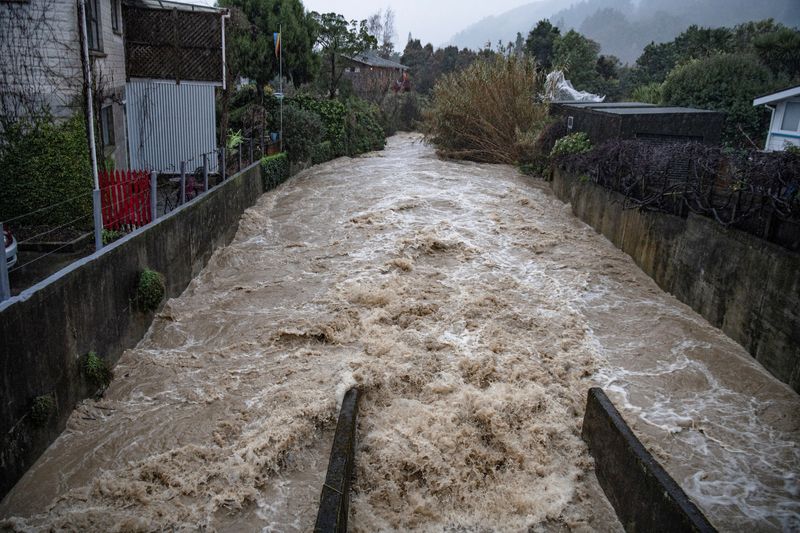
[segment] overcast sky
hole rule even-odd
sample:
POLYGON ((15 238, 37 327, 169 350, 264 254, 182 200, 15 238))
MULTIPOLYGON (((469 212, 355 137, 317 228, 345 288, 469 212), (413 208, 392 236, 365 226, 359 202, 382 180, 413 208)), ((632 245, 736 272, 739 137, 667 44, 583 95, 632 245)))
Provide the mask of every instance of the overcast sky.
MULTIPOLYGON (((400 51, 404 48, 409 32, 424 43, 430 42, 437 46, 442 45, 457 32, 487 16, 501 13, 534 0, 429 0, 409 0, 380 2, 367 2, 363 0, 302 0, 307 9, 311 11, 342 13, 346 18, 361 20, 381 9, 391 6, 395 13, 397 34, 395 39, 400 51)), ((214 5, 216 0, 177 0, 187 3, 214 5)))

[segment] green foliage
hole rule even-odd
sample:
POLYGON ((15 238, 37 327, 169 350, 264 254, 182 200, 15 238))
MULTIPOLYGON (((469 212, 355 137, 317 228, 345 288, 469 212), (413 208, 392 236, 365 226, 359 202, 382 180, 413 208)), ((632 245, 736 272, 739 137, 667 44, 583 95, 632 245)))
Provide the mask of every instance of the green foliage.
POLYGON ((283 75, 298 84, 310 81, 316 68, 316 61, 313 53, 315 25, 300 0, 219 0, 220 7, 236 8, 236 15, 234 21, 242 17, 242 22, 226 25, 226 46, 231 73, 249 78, 257 82, 257 87, 262 87, 278 75, 280 69, 272 33, 282 27, 283 56, 283 75))
POLYGON ((104 388, 109 385, 113 378, 113 373, 108 367, 105 361, 101 358, 93 350, 85 356, 83 366, 84 374, 91 384, 100 388, 104 388))
POLYGON ((67 224, 77 228, 92 227, 92 202, 91 193, 93 185, 85 126, 81 117, 76 116, 64 122, 56 122, 49 117, 31 122, 25 121, 0 123, 0 188, 4 192, 0 196, 0 220, 4 220, 60 203, 54 209, 47 209, 37 216, 24 217, 19 223, 27 225, 42 224, 62 225, 67 224))
POLYGON ((313 12, 308 16, 315 22, 316 43, 320 48, 323 59, 322 64, 323 73, 327 80, 329 98, 333 99, 337 94, 338 87, 344 71, 341 65, 344 56, 354 56, 377 46, 377 40, 369 33, 366 19, 359 22, 354 20, 348 21, 342 15, 335 13, 321 13, 313 12))
POLYGON ((383 149, 386 141, 384 131, 381 123, 380 112, 377 106, 363 100, 353 98, 347 101, 347 117, 345 125, 347 155, 353 156, 372 151, 383 149))
POLYGON ((284 147, 291 162, 306 161, 310 159, 314 150, 325 139, 325 128, 319 115, 314 112, 292 105, 284 105, 283 130, 284 147))
POLYGON ((311 157, 312 164, 318 164, 326 162, 334 158, 332 147, 330 141, 325 141, 320 143, 316 146, 312 152, 311 157))
POLYGON ((30 413, 31 422, 37 427, 42 427, 46 424, 56 407, 55 400, 51 394, 34 397, 30 413))
POLYGON ((105 229, 105 227, 102 231, 102 241, 103 245, 107 245, 121 238, 125 235, 125 232, 121 231, 105 229))
POLYGON ((639 86, 634 89, 631 95, 631 99, 637 102, 660 104, 662 100, 662 83, 653 82, 646 85, 639 86))
POLYGON ((577 132, 561 138, 556 141, 551 152, 551 157, 556 158, 568 155, 581 154, 589 151, 593 148, 591 142, 586 133, 582 132, 577 132))
POLYGON ((408 42, 405 48, 400 62, 409 67, 412 84, 414 91, 422 95, 429 95, 436 83, 442 76, 463 70, 473 63, 478 58, 478 54, 471 50, 465 48, 461 50, 454 46, 436 49, 429 43, 423 46, 417 38, 408 42))
POLYGON ((766 93, 776 88, 776 84, 769 70, 752 56, 729 54, 722 54, 690 62, 675 69, 668 77, 663 86, 663 100, 667 105, 690 106, 725 112, 726 116, 723 131, 723 142, 727 145, 737 147, 750 146, 747 136, 756 144, 761 144, 761 140, 766 132, 769 115, 766 109, 752 106, 752 101, 755 96, 766 93))
POLYGON ((540 131, 549 121, 547 104, 536 103, 536 97, 540 89, 538 72, 534 61, 530 58, 513 56, 509 57, 496 56, 490 59, 478 60, 464 70, 446 76, 439 81, 435 87, 430 109, 426 116, 425 128, 427 137, 438 149, 440 154, 449 157, 485 162, 513 164, 524 161, 532 151, 532 147, 540 131))
POLYGON ((423 108, 425 104, 425 98, 414 92, 407 93, 388 93, 384 98, 380 105, 382 124, 386 135, 392 135, 398 131, 416 131, 422 118, 423 108))
POLYGON ((535 27, 529 33, 524 46, 524 51, 536 59, 542 69, 549 70, 553 65, 555 43, 560 36, 560 31, 558 27, 552 25, 549 20, 544 19, 539 21, 535 27))
POLYGON ((137 282, 135 301, 139 309, 143 311, 155 311, 166 295, 166 289, 164 277, 161 273, 149 269, 145 269, 139 275, 137 282))
POLYGON ((764 64, 776 75, 783 75, 795 82, 800 81, 800 31, 783 27, 781 27, 772 32, 758 35, 751 41, 754 51, 764 64))
POLYGON ((594 92, 601 92, 601 77, 596 68, 599 57, 599 45, 574 30, 571 30, 555 41, 553 63, 556 67, 564 69, 566 76, 576 89, 594 92))
POLYGON ((226 146, 228 150, 233 150, 237 149, 242 144, 243 140, 243 136, 241 130, 234 131, 229 131, 226 142, 226 146))
POLYGON ((321 99, 305 94, 299 94, 286 101, 292 105, 316 113, 322 120, 325 132, 325 140, 330 142, 334 158, 345 154, 346 130, 345 125, 347 110, 344 104, 337 100, 321 99))
POLYGON ((265 190, 272 189, 284 181, 289 177, 290 169, 290 164, 286 152, 274 155, 265 157, 261 159, 262 173, 262 178, 264 181, 264 186, 265 190))

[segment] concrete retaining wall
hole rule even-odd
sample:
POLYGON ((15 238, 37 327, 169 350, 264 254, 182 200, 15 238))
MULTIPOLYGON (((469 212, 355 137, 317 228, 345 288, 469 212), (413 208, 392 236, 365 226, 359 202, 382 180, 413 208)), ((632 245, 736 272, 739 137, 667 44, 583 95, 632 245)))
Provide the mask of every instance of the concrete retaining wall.
POLYGON ((727 229, 710 219, 692 214, 685 219, 667 214, 623 209, 623 198, 620 194, 566 175, 563 171, 554 170, 552 188, 558 198, 571 204, 573 212, 633 258, 635 262, 663 288, 691 307, 743 346, 771 373, 800 393, 800 255, 737 230, 727 229))
POLYGON ((96 392, 81 371, 82 357, 94 350, 112 367, 125 349, 135 346, 152 322, 153 314, 136 311, 131 304, 138 273, 146 267, 165 274, 168 297, 178 296, 207 263, 215 249, 229 243, 235 235, 242 212, 253 204, 264 191, 259 162, 149 226, 136 231, 99 252, 80 261, 0 305, 0 381, 3 390, 0 405, 0 497, 4 496, 62 430, 76 403, 96 392), (56 406, 46 420, 36 425, 31 414, 34 398, 51 394, 56 406))

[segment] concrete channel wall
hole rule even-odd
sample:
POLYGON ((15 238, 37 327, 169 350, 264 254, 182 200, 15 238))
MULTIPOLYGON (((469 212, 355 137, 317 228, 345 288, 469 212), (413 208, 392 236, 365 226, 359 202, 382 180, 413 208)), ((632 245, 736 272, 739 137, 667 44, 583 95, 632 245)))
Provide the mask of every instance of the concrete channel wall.
POLYGON ((138 275, 145 267, 164 273, 168 297, 178 297, 207 263, 215 249, 229 243, 236 233, 241 213, 255 203, 264 190, 260 164, 255 163, 203 195, 174 211, 155 223, 140 229, 73 265, 0 305, 0 379, 2 394, 0 405, 0 498, 4 496, 63 429, 76 403, 96 393, 82 371, 83 358, 93 350, 113 367, 125 349, 134 347, 150 327, 154 314, 137 311, 131 303, 138 275), (52 408, 33 416, 35 398, 49 397, 53 400, 52 408))
POLYGON ((571 204, 573 213, 594 228, 627 254, 661 287, 691 307, 743 346, 773 375, 800 393, 800 255, 740 231, 725 228, 709 218, 691 214, 685 219, 671 215, 623 208, 623 196, 589 182, 584 182, 556 168, 553 175, 552 188, 558 198, 571 204))

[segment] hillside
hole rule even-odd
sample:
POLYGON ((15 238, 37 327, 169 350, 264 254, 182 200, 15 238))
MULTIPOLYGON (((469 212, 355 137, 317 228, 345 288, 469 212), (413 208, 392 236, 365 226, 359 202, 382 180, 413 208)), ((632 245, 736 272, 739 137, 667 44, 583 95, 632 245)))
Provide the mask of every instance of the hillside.
POLYGON ((731 26, 745 21, 772 18, 788 26, 800 26, 800 3, 796 0, 768 0, 757 2, 750 0, 640 0, 636 3, 629 0, 544 0, 524 5, 504 13, 483 19, 455 35, 450 41, 454 46, 481 49, 487 41, 495 45, 499 39, 504 42, 513 41, 519 31, 524 37, 540 19, 548 18, 563 30, 575 29, 600 43, 603 53, 616 55, 624 62, 633 62, 647 43, 669 41, 692 24, 704 26, 731 26))

